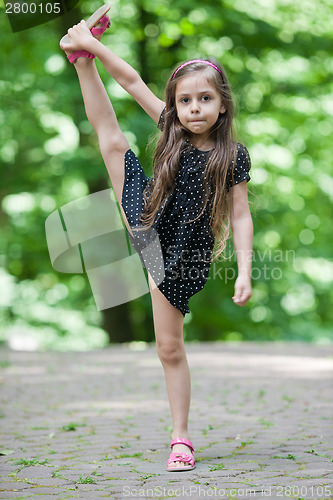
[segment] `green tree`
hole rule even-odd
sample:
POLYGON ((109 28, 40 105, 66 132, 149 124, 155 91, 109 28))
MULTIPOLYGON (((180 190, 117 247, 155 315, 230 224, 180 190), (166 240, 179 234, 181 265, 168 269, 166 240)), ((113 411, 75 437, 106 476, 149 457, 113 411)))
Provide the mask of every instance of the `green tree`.
MULTIPOLYGON (((213 265, 206 289, 190 300, 191 314, 186 317, 185 334, 187 339, 209 340, 268 339, 331 340, 332 265, 329 232, 331 215, 330 203, 333 195, 331 147, 332 121, 332 35, 330 25, 332 7, 329 1, 265 3, 259 0, 213 1, 137 1, 111 4, 112 27, 102 41, 136 68, 155 93, 164 98, 164 86, 170 72, 179 62, 193 57, 214 55, 225 67, 235 93, 239 138, 249 148, 253 166, 250 188, 255 228, 253 274, 254 293, 250 304, 242 309, 231 303, 236 266, 234 258, 213 265)), ((41 345, 67 347, 99 346, 108 341, 153 340, 153 334, 150 295, 98 314, 87 279, 79 275, 63 275, 52 270, 46 243, 44 225, 46 217, 57 208, 85 195, 111 186, 98 149, 97 139, 86 118, 75 70, 65 59, 57 43, 67 28, 92 12, 97 5, 89 1, 64 16, 29 30, 12 34, 6 15, 0 17, 2 57, 1 87, 1 185, 1 283, 4 290, 0 319, 3 332, 25 327, 38 333, 41 345)), ((152 150, 145 146, 157 129, 138 105, 117 86, 97 62, 115 107, 119 121, 133 149, 150 175, 152 150)))

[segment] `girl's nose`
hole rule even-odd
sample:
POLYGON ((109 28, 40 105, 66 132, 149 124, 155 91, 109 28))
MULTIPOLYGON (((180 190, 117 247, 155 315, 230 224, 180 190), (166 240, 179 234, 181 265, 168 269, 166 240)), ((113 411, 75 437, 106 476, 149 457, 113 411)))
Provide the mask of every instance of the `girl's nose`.
POLYGON ((192 102, 191 111, 193 113, 195 113, 199 111, 199 106, 197 101, 193 100, 192 102))

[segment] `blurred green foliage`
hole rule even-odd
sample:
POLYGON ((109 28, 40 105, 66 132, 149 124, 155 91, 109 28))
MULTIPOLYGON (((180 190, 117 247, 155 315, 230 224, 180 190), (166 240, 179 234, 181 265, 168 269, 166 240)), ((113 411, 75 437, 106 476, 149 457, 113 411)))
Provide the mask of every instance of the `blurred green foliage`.
MULTIPOLYGON (((132 65, 160 98, 164 98, 164 85, 172 69, 181 61, 191 58, 213 56, 220 60, 228 73, 236 99, 239 139, 249 148, 253 168, 249 185, 254 225, 253 298, 245 308, 239 308, 231 301, 236 270, 234 257, 213 265, 207 287, 190 300, 191 313, 185 319, 185 339, 190 340, 299 340, 319 342, 332 342, 332 291, 331 228, 333 187, 331 154, 333 119, 332 4, 330 0, 250 0, 200 1, 194 0, 128 0, 127 2, 113 1, 111 10, 112 28, 103 36, 103 42, 132 65)), ((0 159, 1 163, 0 316, 1 339, 16 347, 32 348, 86 349, 104 346, 110 338, 103 329, 103 313, 97 311, 86 276, 59 274, 52 269, 46 243, 44 224, 48 215, 70 201, 110 186, 95 135, 86 118, 75 70, 65 59, 58 41, 67 28, 100 7, 100 2, 86 1, 73 11, 54 21, 14 34, 3 11, 0 18, 1 64, 0 159)), ((155 124, 125 92, 117 86, 97 61, 104 82, 111 96, 121 126, 134 150, 150 175, 152 149, 146 147, 156 130, 155 124)), ((128 304, 128 313, 133 329, 132 340, 153 340, 150 297, 147 295, 128 304)))

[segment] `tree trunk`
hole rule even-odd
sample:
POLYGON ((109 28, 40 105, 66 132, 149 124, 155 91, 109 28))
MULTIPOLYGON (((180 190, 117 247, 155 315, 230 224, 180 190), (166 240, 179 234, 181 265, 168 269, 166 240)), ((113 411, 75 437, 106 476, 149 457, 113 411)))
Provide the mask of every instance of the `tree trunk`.
POLYGON ((103 322, 102 327, 107 333, 109 337, 111 343, 115 343, 128 342, 134 340, 133 333, 133 326, 130 320, 130 314, 129 303, 125 303, 118 306, 110 308, 102 311, 103 315, 103 322))
MULTIPOLYGON (((103 322, 102 326, 109 336, 110 343, 121 342, 128 342, 133 340, 134 336, 133 325, 131 321, 130 308, 129 303, 126 303, 107 309, 101 311, 103 316, 103 322)), ((89 191, 92 194, 109 188, 107 178, 106 176, 92 181, 88 181, 89 191)))

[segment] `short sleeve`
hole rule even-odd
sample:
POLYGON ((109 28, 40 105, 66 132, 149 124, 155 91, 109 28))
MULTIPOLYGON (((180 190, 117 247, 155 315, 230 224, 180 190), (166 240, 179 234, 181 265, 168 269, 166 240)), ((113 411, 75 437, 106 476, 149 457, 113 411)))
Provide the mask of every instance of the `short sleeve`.
POLYGON ((245 180, 248 182, 251 178, 249 173, 251 166, 251 162, 249 153, 246 147, 242 144, 238 143, 237 148, 236 163, 233 169, 233 164, 229 167, 227 175, 227 192, 232 186, 236 185, 245 180))
POLYGON ((165 121, 165 117, 166 107, 165 107, 162 112, 159 119, 158 126, 158 130, 159 128, 162 132, 164 129, 165 121))

